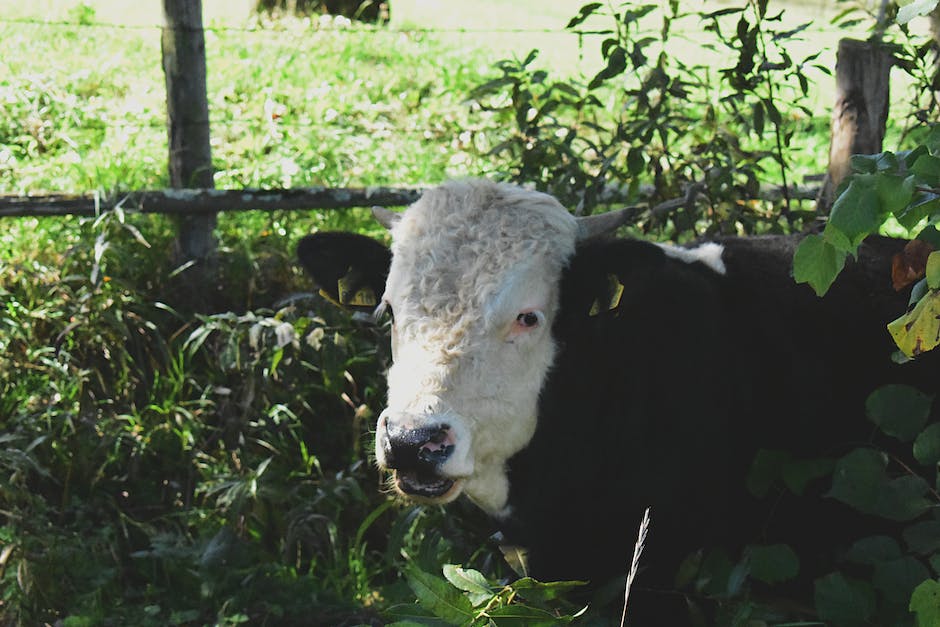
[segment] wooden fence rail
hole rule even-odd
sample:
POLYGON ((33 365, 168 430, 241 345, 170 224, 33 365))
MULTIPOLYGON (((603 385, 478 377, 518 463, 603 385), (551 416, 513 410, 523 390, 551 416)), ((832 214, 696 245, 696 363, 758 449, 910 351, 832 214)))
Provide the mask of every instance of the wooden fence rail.
POLYGON ((76 195, 64 194, 28 196, 0 195, 0 217, 56 216, 69 215, 92 216, 119 206, 125 210, 176 215, 210 214, 221 211, 298 209, 339 209, 379 205, 389 207, 404 206, 413 203, 420 195, 423 189, 378 187, 372 188, 339 188, 309 187, 304 188, 267 190, 257 189, 227 190, 203 189, 173 189, 129 192, 111 197, 88 194, 76 195))
MULTIPOLYGON (((71 215, 94 216, 117 207, 130 211, 176 215, 190 215, 209 214, 222 211, 343 209, 374 206, 393 207, 407 206, 416 201, 426 188, 395 187, 339 188, 307 187, 300 188, 263 190, 259 189, 226 190, 206 189, 172 189, 129 192, 112 196, 104 196, 93 194, 59 194, 24 196, 0 194, 0 217, 38 217, 71 215)), ((792 200, 813 200, 819 192, 819 186, 792 186, 786 195, 792 200)), ((602 194, 601 202, 610 205, 638 202, 613 188, 602 194)), ((667 201, 651 208, 652 213, 672 210, 696 201, 693 197, 667 201)), ((778 201, 784 196, 779 186, 763 186, 757 195, 759 200, 778 201)), ((640 189, 640 199, 652 196, 652 187, 640 189)))

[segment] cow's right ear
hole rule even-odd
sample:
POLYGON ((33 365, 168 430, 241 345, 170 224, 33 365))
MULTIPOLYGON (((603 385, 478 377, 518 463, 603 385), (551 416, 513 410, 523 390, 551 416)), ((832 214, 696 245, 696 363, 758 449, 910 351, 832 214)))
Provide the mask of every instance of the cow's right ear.
POLYGON ((345 308, 371 313, 379 303, 383 293, 391 259, 391 252, 386 246, 371 238, 358 234, 343 232, 322 232, 304 237, 298 244, 297 255, 301 264, 311 276, 323 296, 345 308))

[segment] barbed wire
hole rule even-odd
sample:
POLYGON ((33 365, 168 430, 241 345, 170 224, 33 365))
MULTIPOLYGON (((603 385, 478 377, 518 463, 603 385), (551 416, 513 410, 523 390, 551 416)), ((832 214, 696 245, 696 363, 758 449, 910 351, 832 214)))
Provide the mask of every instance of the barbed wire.
MULTIPOLYGON (((444 27, 407 27, 407 28, 359 24, 353 27, 328 26, 318 22, 314 31, 319 32, 358 34, 537 34, 545 34, 579 36, 609 34, 609 30, 572 30, 561 28, 522 28, 516 27, 494 28, 444 27)), ((144 31, 149 30, 162 30, 167 26, 150 24, 123 24, 108 22, 76 22, 65 20, 46 20, 34 18, 0 18, 0 24, 13 25, 24 25, 59 28, 89 28, 144 31)), ((290 28, 269 27, 262 25, 236 26, 210 24, 204 26, 201 30, 214 33, 242 33, 275 34, 286 32, 290 28)), ((176 30, 200 30, 198 29, 176 28, 176 30)))
MULTIPOLYGON (((436 137, 466 133, 473 135, 493 131, 492 127, 479 127, 455 126, 451 128, 441 128, 427 127, 410 129, 392 125, 384 126, 365 124, 344 123, 335 121, 286 122, 270 123, 266 119, 251 120, 236 120, 218 121, 209 119, 210 129, 237 130, 258 127, 258 130, 269 130, 273 132, 285 132, 317 129, 350 133, 350 139, 357 137, 351 131, 360 130, 373 136, 381 136, 386 133, 400 135, 436 137)), ((148 131, 166 131, 166 120, 162 119, 142 123, 98 121, 92 124, 78 125, 70 128, 83 132, 94 132, 120 130, 124 132, 131 131, 143 132, 148 131)))

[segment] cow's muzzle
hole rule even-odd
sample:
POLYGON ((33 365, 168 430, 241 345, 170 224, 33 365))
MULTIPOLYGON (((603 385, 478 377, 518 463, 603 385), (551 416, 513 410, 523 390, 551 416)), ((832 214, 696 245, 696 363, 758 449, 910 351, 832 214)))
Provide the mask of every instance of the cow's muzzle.
MULTIPOLYGON (((384 466, 394 471, 395 487, 405 495, 417 499, 438 502, 449 500, 448 496, 455 493, 457 480, 443 476, 440 471, 441 467, 454 451, 455 444, 450 425, 444 423, 423 427, 399 427, 399 421, 392 421, 383 415, 379 421, 377 431, 377 442, 384 455, 384 466)), ((411 420, 401 420, 406 423, 411 420)))

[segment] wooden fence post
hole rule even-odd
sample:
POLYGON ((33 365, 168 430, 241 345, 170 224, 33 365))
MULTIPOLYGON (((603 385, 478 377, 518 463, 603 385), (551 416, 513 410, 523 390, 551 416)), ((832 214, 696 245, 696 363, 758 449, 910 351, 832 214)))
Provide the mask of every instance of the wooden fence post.
MULTIPOLYGON (((206 63, 201 0, 163 0, 164 24, 162 31, 162 59, 166 82, 169 150, 169 178, 171 188, 214 188, 211 157, 209 115, 206 88, 206 63)), ((178 217, 177 253, 181 261, 206 258, 215 249, 214 228, 216 224, 216 213, 178 217)))
POLYGON ((873 154, 881 151, 889 105, 889 78, 893 60, 891 53, 878 42, 843 39, 839 42, 836 69, 836 101, 832 115, 830 149, 828 170, 817 200, 817 213, 822 216, 828 214, 834 201, 837 188, 850 171, 850 157, 854 154, 873 154))

